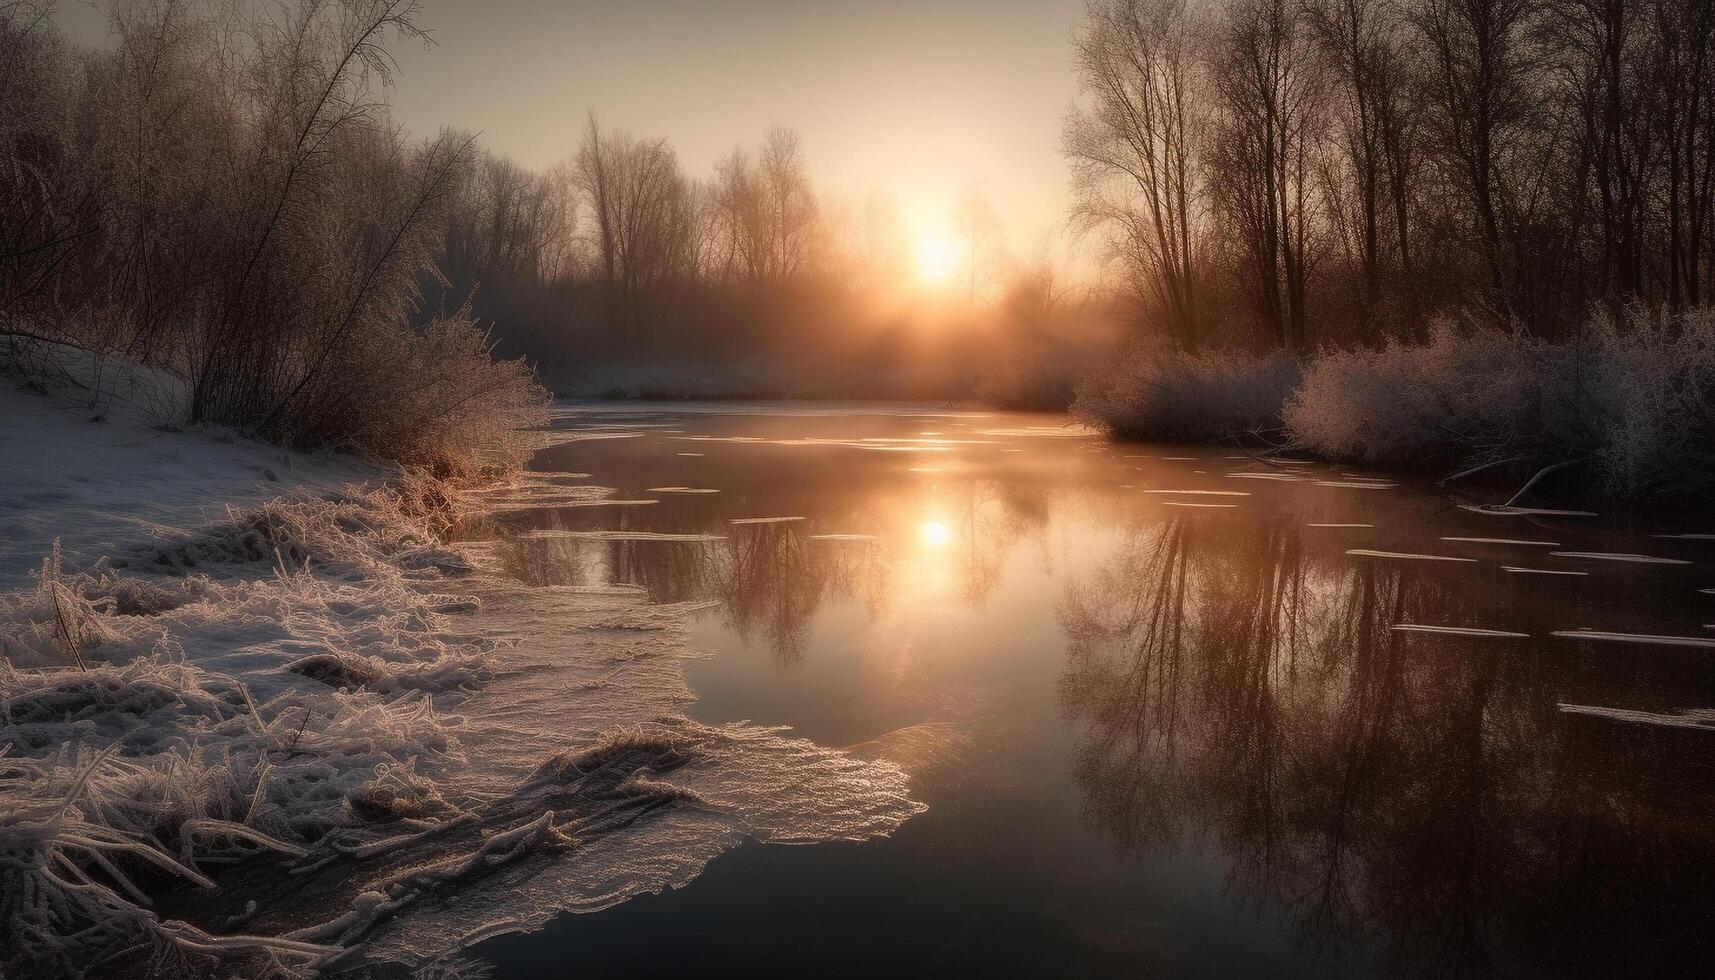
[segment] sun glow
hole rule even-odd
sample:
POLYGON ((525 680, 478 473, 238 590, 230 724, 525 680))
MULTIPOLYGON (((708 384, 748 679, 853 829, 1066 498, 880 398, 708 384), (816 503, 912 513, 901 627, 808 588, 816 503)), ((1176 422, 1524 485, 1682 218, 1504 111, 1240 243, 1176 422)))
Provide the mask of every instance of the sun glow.
POLYGON ((938 521, 928 521, 919 526, 919 536, 923 544, 931 548, 941 548, 950 542, 952 536, 950 530, 946 524, 938 521))
POLYGON ((919 277, 925 282, 935 284, 945 283, 958 268, 962 255, 960 243, 954 238, 944 233, 935 231, 925 231, 918 235, 915 247, 915 259, 919 277))

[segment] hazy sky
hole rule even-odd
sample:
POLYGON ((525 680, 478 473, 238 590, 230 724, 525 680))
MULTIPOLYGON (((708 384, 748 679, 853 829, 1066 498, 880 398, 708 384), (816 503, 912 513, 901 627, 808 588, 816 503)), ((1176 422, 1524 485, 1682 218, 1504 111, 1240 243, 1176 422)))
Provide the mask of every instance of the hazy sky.
MULTIPOLYGON (((626 2, 529 0, 424 0, 424 21, 434 32, 436 47, 400 49, 402 74, 393 97, 397 117, 418 134, 446 125, 481 130, 488 145, 531 166, 549 165, 573 151, 585 109, 595 108, 607 124, 670 139, 690 174, 701 177, 738 141, 755 145, 770 122, 783 122, 799 129, 818 188, 856 205, 871 191, 892 193, 911 228, 935 225, 966 189, 985 193, 999 212, 1014 249, 1029 255, 1061 223, 1066 197, 1066 172, 1058 154, 1061 115, 1073 94, 1068 38, 1081 6, 1079 0, 637 0, 626 2)), ((71 0, 61 13, 71 35, 89 43, 101 38, 100 16, 71 0)))

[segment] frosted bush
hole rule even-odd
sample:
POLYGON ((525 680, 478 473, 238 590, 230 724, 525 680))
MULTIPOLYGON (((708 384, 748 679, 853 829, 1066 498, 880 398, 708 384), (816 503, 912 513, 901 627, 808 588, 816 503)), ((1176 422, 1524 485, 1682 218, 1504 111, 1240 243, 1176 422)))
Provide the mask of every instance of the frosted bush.
POLYGON ((1120 348, 1107 368, 1087 378, 1079 387, 1073 410, 1079 417, 1120 437, 1174 440, 1225 440, 1279 429, 1283 402, 1300 380, 1299 366, 1291 357, 1280 353, 1258 355, 1237 351, 1192 354, 1157 345, 1139 343, 1120 348))
POLYGON ((1575 462, 1598 492, 1633 495, 1690 493, 1715 484, 1715 314, 1704 310, 1662 320, 1636 310, 1619 323, 1605 314, 1595 315, 1575 339, 1557 343, 1492 328, 1461 329, 1443 320, 1424 344, 1391 343, 1378 350, 1327 351, 1309 364, 1302 387, 1289 398, 1283 417, 1292 438, 1304 448, 1330 457, 1397 466, 1465 467, 1506 462, 1525 468, 1575 462))

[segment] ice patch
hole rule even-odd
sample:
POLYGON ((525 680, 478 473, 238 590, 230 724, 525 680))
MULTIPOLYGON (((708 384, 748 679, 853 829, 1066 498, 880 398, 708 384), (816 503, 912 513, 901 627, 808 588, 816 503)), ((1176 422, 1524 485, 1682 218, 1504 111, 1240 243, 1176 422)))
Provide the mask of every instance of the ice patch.
POLYGON ((1080 438, 1097 436, 1102 433, 1098 430, 1078 424, 1069 424, 1061 426, 1032 426, 1008 428, 995 428, 976 430, 978 435, 1010 437, 1047 437, 1080 438))
POLYGON ((1351 556, 1414 560, 1424 560, 1471 563, 1477 561, 1471 558, 1396 552, 1368 549, 1348 549, 1345 553, 1351 556))
POLYGON ((1394 624, 1389 627, 1392 631, 1411 632, 1470 637, 1507 638, 1528 638, 1530 634, 1518 632, 1482 628, 1416 624, 1394 624))
POLYGON ((581 431, 553 430, 541 434, 539 442, 543 449, 579 442, 639 438, 649 434, 641 431, 581 431))
POLYGON ((1696 637, 1638 634, 1583 630, 1554 631, 1553 636, 1569 639, 1599 642, 1613 642, 1715 649, 1715 637, 1696 637))
POLYGON ((1239 505, 1227 503, 1205 503, 1178 501, 1163 501, 1163 506, 1187 508, 1222 509, 1228 509, 1235 508, 1239 505))
POLYGON ((1685 560, 1626 553, 1555 551, 1550 553, 1554 556, 1585 559, 1633 563, 1679 565, 1693 564, 1685 560))
POLYGON ((1559 543, 1539 540, 1474 537, 1442 536, 1439 540, 1455 542, 1526 546, 1559 547, 1559 543))
POLYGON ((1616 721, 1703 731, 1715 731, 1715 709, 1686 709, 1671 714, 1659 713, 1620 708, 1559 703, 1556 708, 1563 713, 1598 717, 1616 721))
POLYGON ((726 536, 722 535, 699 533, 675 533, 638 530, 580 530, 534 529, 522 533, 519 537, 534 540, 554 540, 558 539, 614 541, 712 542, 726 540, 726 536))
POLYGON ((1471 512, 1495 516, 1562 516, 1593 517, 1600 516, 1595 512, 1565 509, 1537 508, 1484 504, 1459 504, 1460 508, 1471 512))
MULTIPOLYGON (((0 814, 0 894, 7 897, 6 972, 35 973, 67 952, 115 972, 140 971, 159 953, 195 973, 329 972, 371 957, 418 965, 443 959, 476 936, 537 927, 562 910, 595 909, 690 881, 711 858, 746 838, 768 841, 861 840, 890 832, 920 810, 898 765, 818 746, 775 727, 700 724, 685 718, 689 617, 706 605, 648 606, 634 589, 528 588, 509 575, 500 543, 436 544, 398 493, 380 492, 274 502, 76 574, 43 567, 43 585, 0 595, 0 814), (174 890, 170 908, 160 898, 176 882, 219 887, 218 895, 174 890)), ((598 538, 647 532, 544 532, 598 538)))

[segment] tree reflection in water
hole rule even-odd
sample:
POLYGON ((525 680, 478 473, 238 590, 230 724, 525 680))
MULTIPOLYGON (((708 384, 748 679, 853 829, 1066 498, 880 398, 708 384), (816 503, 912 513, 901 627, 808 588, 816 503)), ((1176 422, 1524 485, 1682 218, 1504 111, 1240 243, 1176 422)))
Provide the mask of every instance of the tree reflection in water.
MULTIPOLYGON (((1389 629, 1400 622, 1460 622, 1477 607, 1479 582, 1407 562, 1362 561, 1305 548, 1300 527, 1277 516, 1231 515, 1216 524, 1188 516, 1133 530, 1115 558, 1065 592, 1058 609, 1069 647, 1059 692, 1067 718, 1084 723, 1073 765, 1089 825, 1125 857, 1207 847, 1228 861, 1230 897, 1259 914, 1280 916, 1309 946, 1392 973, 1439 976, 1509 972, 1627 973, 1684 959, 1690 944, 1706 940, 1715 840, 1708 822, 1715 780, 1703 734, 1562 716, 1554 707, 1561 685, 1601 683, 1584 675, 1626 667, 1529 640, 1424 636, 1389 629)), ((1483 623, 1542 634, 1537 623, 1483 623)))
POLYGON ((759 635, 782 665, 795 665, 803 660, 814 615, 826 600, 837 597, 860 600, 873 613, 879 610, 885 591, 887 567, 881 547, 873 540, 825 540, 810 537, 801 522, 734 525, 729 547, 715 555, 717 591, 727 626, 747 644, 759 635))
POLYGON ((488 531, 499 535, 501 563, 510 574, 532 585, 591 587, 619 584, 641 587, 656 603, 706 599, 718 600, 724 625, 744 642, 764 645, 783 667, 802 662, 817 613, 835 601, 857 602, 874 618, 879 616, 896 586, 910 591, 944 577, 960 600, 974 609, 987 602, 1018 542, 1044 528, 1049 511, 1047 497, 1036 488, 1008 488, 992 480, 960 479, 934 484, 922 494, 881 498, 882 508, 858 521, 865 535, 817 535, 821 522, 728 523, 718 509, 700 516, 693 528, 720 540, 604 539, 553 534, 586 531, 593 524, 624 532, 634 528, 630 509, 617 508, 617 517, 548 508, 512 515, 512 526, 491 525, 488 531), (940 533, 933 543, 924 540, 923 529, 932 526, 940 533))

